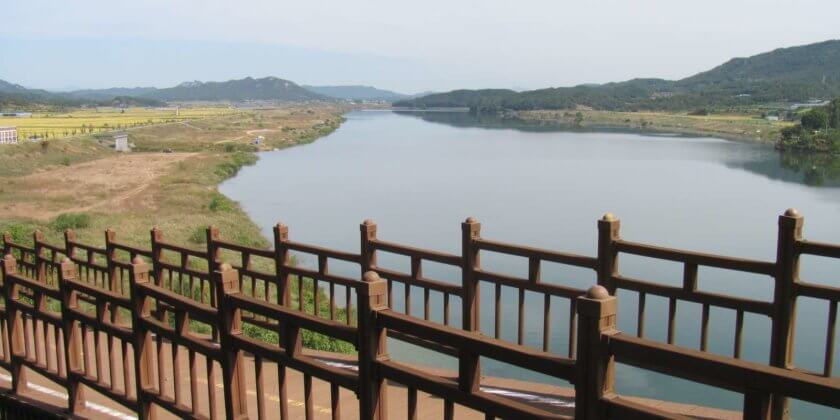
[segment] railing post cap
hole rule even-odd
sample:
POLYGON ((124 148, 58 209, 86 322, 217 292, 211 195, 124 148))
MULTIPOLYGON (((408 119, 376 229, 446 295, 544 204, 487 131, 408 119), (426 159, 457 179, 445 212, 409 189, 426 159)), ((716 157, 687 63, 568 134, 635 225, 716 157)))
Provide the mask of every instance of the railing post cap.
POLYGON ((233 269, 231 265, 228 263, 223 263, 219 265, 219 271, 224 272, 229 271, 233 269))
POLYGON ((618 220, 616 216, 612 213, 610 212, 608 212, 603 215, 601 220, 607 222, 613 222, 618 220))
POLYGON ((478 220, 474 217, 471 216, 466 218, 465 223, 469 224, 473 224, 478 223, 478 220))
POLYGON ((604 287, 600 285, 594 285, 588 289, 586 296, 587 298, 597 300, 602 300, 606 299, 610 297, 608 290, 604 287))
POLYGON ((371 226, 375 224, 375 222, 371 219, 365 219, 362 224, 365 226, 371 226))
POLYGON ((363 278, 364 281, 369 283, 374 282, 380 281, 381 279, 377 272, 373 271, 368 271, 364 273, 363 278))
POLYGON ((131 263, 135 265, 142 264, 146 263, 145 262, 139 255, 137 255, 132 259, 131 263))
POLYGON ((784 216, 796 218, 802 217, 800 213, 797 209, 793 208, 789 208, 785 211, 784 216))

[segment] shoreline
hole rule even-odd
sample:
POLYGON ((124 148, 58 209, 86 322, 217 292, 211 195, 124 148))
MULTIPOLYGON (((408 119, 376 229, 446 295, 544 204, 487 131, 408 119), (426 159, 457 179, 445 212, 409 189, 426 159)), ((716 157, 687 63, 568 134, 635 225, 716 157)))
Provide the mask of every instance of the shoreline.
POLYGON ((793 124, 781 121, 770 121, 756 117, 743 115, 722 115, 694 116, 683 114, 656 112, 624 112, 581 110, 534 110, 530 111, 514 111, 510 115, 525 121, 567 125, 584 129, 616 129, 631 130, 636 132, 722 138, 726 140, 758 144, 773 145, 779 138, 782 129, 793 124), (575 125, 575 117, 579 111, 583 118, 579 125, 575 125))

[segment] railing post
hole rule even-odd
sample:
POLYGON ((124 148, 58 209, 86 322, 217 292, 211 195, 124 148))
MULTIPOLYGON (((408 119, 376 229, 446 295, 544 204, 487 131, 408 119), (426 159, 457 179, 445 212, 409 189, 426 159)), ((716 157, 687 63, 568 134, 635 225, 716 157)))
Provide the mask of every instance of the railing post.
POLYGON ((146 396, 146 392, 152 392, 155 388, 153 359, 152 355, 155 350, 151 332, 144 327, 144 319, 152 316, 151 299, 139 290, 139 284, 151 284, 149 265, 139 256, 134 256, 129 273, 129 286, 133 304, 132 313, 133 343, 134 352, 135 384, 138 406, 139 406, 138 415, 139 420, 154 420, 155 414, 150 399, 146 396))
POLYGON ((11 369, 10 373, 12 377, 12 393, 17 394, 26 391, 28 383, 26 371, 22 364, 21 358, 25 355, 25 343, 23 319, 21 314, 12 303, 18 299, 19 286, 9 279, 9 277, 17 274, 17 263, 15 258, 10 253, 4 256, 2 267, 3 278, 4 282, 3 287, 6 311, 7 325, 9 337, 9 349, 8 356, 10 363, 11 369))
MULTIPOLYGON (((151 258, 151 276, 150 281, 153 281, 156 286, 164 287, 163 269, 160 263, 163 257, 163 249, 159 244, 163 239, 163 232, 157 227, 153 227, 150 232, 151 258)), ((160 321, 163 322, 167 322, 167 313, 157 304, 153 315, 160 321)))
POLYGON ((603 286, 595 285, 588 290, 586 295, 577 298, 578 323, 577 340, 577 352, 575 390, 575 419, 592 420, 607 418, 600 399, 606 394, 614 391, 614 357, 609 353, 605 336, 617 332, 616 325, 617 299, 609 294, 608 290, 603 286))
MULTIPOLYGON (((797 242, 802 239, 803 218, 796 209, 791 208, 778 218, 778 234, 776 268, 776 274, 773 303, 774 309, 771 340, 770 362, 772 366, 783 368, 791 368, 793 363, 795 316, 796 312, 796 296, 794 292, 795 284, 798 280, 799 268, 799 255, 797 251, 797 242)), ((786 396, 776 395, 772 398, 771 417, 776 420, 788 418, 789 414, 788 402, 786 396)))
POLYGON ((363 275, 364 283, 357 289, 358 303, 358 354, 360 419, 367 420, 387 420, 387 386, 377 367, 377 362, 389 359, 387 348, 387 331, 377 325, 376 312, 387 309, 387 282, 379 277, 375 271, 369 271, 363 275))
POLYGON ((46 282, 46 264, 43 257, 43 248, 44 234, 39 230, 35 230, 33 234, 33 247, 36 267, 34 279, 35 280, 42 284, 46 282))
POLYGON ((0 251, 2 251, 2 255, 5 256, 5 255, 10 253, 12 251, 9 249, 7 249, 8 243, 13 242, 13 239, 11 233, 7 231, 6 231, 2 233, 3 243, 1 248, 0 246, 0 251))
POLYGON ((105 254, 108 273, 109 285, 111 292, 118 293, 125 295, 125 286, 124 279, 119 278, 117 268, 114 263, 116 256, 116 248, 112 245, 116 238, 116 232, 109 228, 104 231, 105 247, 105 254))
POLYGON ((611 295, 616 294, 616 288, 612 277, 617 273, 618 264, 618 257, 615 248, 615 241, 619 239, 620 227, 620 220, 615 217, 612 213, 606 213, 598 222, 598 264, 597 283, 606 288, 611 295))
MULTIPOLYGON (((475 244, 475 240, 480 237, 481 224, 474 218, 469 216, 462 225, 462 321, 464 330, 474 332, 480 332, 480 309, 479 282, 475 272, 480 265, 479 251, 475 244)), ((481 371, 479 355, 462 347, 459 356, 459 386, 462 392, 473 393, 479 389, 481 371)))
POLYGON ((362 275, 375 269, 376 265, 376 253, 372 243, 377 237, 377 225, 370 219, 366 219, 360 226, 360 237, 361 241, 360 245, 361 263, 361 267, 362 275))
POLYGON ((226 416, 228 420, 247 418, 246 384, 244 373, 244 358, 241 350, 233 350, 232 336, 242 334, 241 310, 235 307, 227 297, 232 294, 239 294, 239 273, 227 263, 221 263, 217 271, 213 272, 217 297, 220 328, 220 343, 223 350, 221 360, 223 376, 226 416))
POLYGON ((290 286, 290 276, 286 268, 290 261, 289 250, 285 243, 289 241, 289 227, 281 223, 277 223, 273 229, 275 257, 275 270, 278 280, 278 286, 277 294, 278 304, 285 306, 289 306, 291 301, 290 286))
POLYGON ((82 360, 85 349, 82 349, 82 336, 84 332, 77 321, 73 320, 70 311, 78 308, 77 292, 65 284, 67 280, 77 279, 75 263, 66 257, 62 262, 58 276, 58 285, 62 298, 61 312, 64 341, 65 366, 67 367, 67 377, 68 409, 71 414, 78 414, 86 408, 86 401, 84 389, 77 377, 82 373, 82 360))

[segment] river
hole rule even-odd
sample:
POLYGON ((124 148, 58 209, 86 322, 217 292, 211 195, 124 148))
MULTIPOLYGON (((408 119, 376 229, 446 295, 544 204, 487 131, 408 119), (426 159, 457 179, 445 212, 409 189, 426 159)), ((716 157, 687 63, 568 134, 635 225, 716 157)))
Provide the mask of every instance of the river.
MULTIPOLYGON (((610 211, 622 220, 621 234, 625 239, 672 247, 773 261, 776 253, 777 218, 786 208, 795 207, 805 216, 805 238, 840 243, 840 163, 829 158, 804 155, 781 155, 770 147, 711 138, 572 130, 565 127, 472 116, 466 113, 396 113, 388 111, 359 111, 346 114, 347 121, 335 132, 309 145, 260 154, 260 161, 223 184, 220 191, 239 202, 269 238, 272 226, 279 221, 289 225, 292 239, 349 251, 359 251, 359 223, 368 218, 376 220, 380 239, 460 254, 460 222, 472 215, 482 223, 482 237, 595 256, 597 218, 610 211)), ((740 395, 619 365, 616 387, 620 393, 735 409, 741 408, 740 395)), ((828 302, 802 299, 799 303, 795 364, 821 372, 828 302)), ((700 268, 699 289, 770 300, 772 278, 700 268)), ((681 265, 622 256, 621 273, 677 286, 681 280, 681 265)), ((745 316, 744 359, 766 362, 770 322, 765 317, 745 316)), ((710 352, 732 355, 734 311, 711 310, 710 352)), ((676 343, 697 349, 699 341, 700 305, 681 303, 678 311, 676 343)), ((817 258, 803 258, 800 277, 815 283, 837 285, 840 262, 817 258)), ((667 300, 648 297, 646 336, 663 341, 666 331, 667 300)), ((539 347, 542 337, 542 300, 528 295, 525 342, 539 347)), ((390 349, 394 357, 419 363, 453 366, 453 360, 395 342, 390 349)), ((583 288, 594 282, 594 274, 545 265, 541 277, 583 288)), ((635 293, 619 294, 619 329, 635 332, 635 293)), ((484 373, 558 383, 554 380, 499 363, 486 362, 484 373)), ((500 272, 527 276, 527 261, 487 257, 482 264, 500 272)), ((505 295, 504 337, 515 341, 516 294, 510 289, 505 295)), ((564 309, 558 305, 552 325, 558 325, 551 348, 565 356, 564 309)), ((793 415, 800 418, 822 417, 828 413, 810 404, 794 402, 793 415)), ((427 275, 459 284, 457 274, 439 267, 423 268, 427 275)), ((492 304, 482 307, 482 328, 492 334, 492 304)), ((407 261, 393 258, 381 261, 407 272, 407 261)), ((481 301, 492 302, 491 288, 483 287, 481 301)))

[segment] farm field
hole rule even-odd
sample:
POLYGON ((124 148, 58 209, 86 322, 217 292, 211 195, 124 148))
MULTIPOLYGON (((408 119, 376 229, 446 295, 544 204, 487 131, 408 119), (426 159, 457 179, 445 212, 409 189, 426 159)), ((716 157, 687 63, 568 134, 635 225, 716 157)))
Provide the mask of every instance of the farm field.
POLYGON ((689 115, 685 113, 650 112, 613 112, 609 111, 575 110, 559 111, 551 110, 519 111, 516 116, 525 120, 551 122, 558 122, 572 124, 578 111, 583 118, 581 126, 585 128, 612 127, 649 131, 695 135, 713 136, 736 140, 742 140, 771 143, 779 139, 781 129, 794 124, 786 121, 769 121, 757 115, 735 114, 689 115))
POLYGON ((118 130, 122 130, 165 123, 184 122, 222 116, 241 114, 243 111, 226 107, 201 107, 177 108, 173 107, 161 108, 117 108, 101 107, 93 109, 83 109, 66 112, 33 113, 31 117, 0 117, 0 126, 10 126, 17 127, 20 139, 55 139, 118 130))

